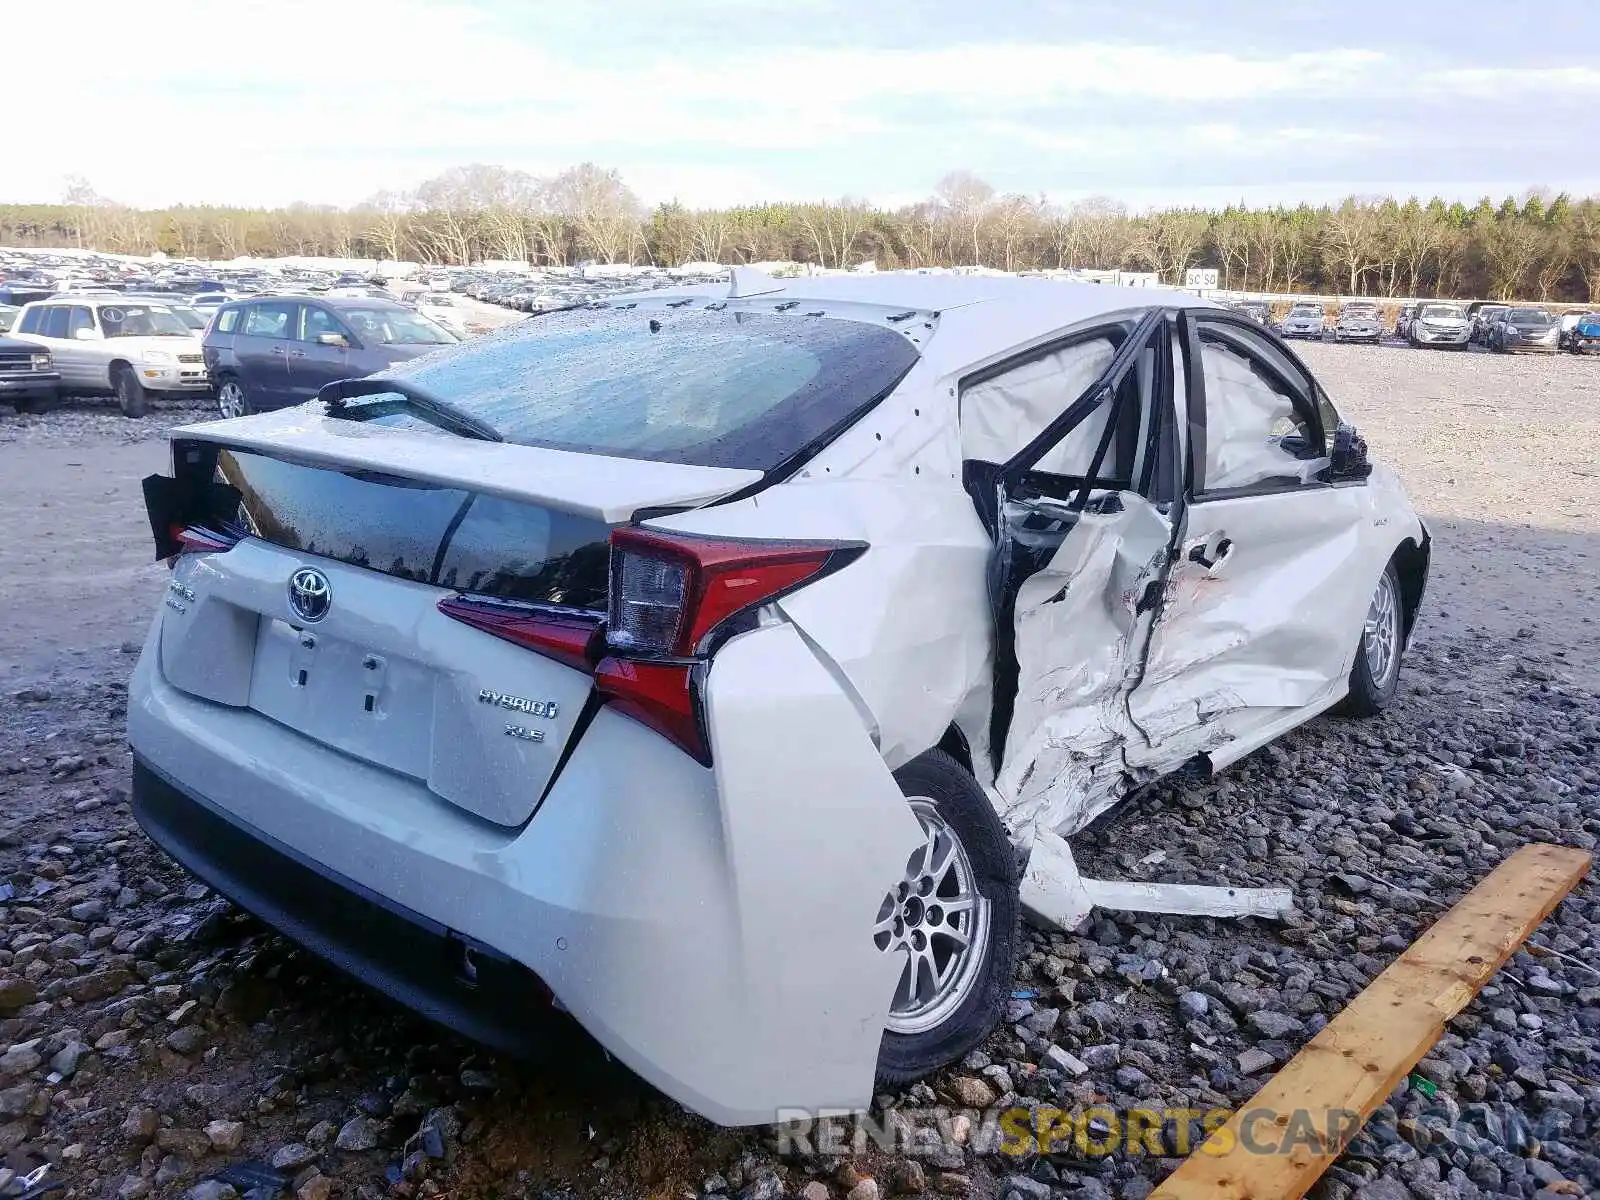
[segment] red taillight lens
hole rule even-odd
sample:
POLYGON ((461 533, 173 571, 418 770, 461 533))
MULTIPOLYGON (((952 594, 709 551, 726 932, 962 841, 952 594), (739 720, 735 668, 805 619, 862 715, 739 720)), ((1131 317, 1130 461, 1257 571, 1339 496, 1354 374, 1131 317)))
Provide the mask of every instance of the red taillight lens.
POLYGON ((597 667, 595 673, 596 688, 612 707, 666 737, 704 765, 710 766, 711 758, 695 684, 695 672, 700 669, 698 664, 662 663, 608 656, 597 667))
POLYGON ((596 692, 614 708, 672 741, 702 764, 710 765, 711 758, 698 691, 705 665, 731 620, 851 561, 865 549, 864 544, 735 540, 623 528, 611 532, 610 618, 603 633, 596 618, 461 596, 439 601, 441 613, 594 675, 596 692))
POLYGON ((624 527, 611 534, 611 589, 607 642, 613 652, 627 656, 688 657, 707 653, 710 636, 731 617, 776 598, 853 560, 865 547, 859 544, 725 539, 624 527))
POLYGON ((583 672, 591 671, 599 654, 590 651, 598 642, 599 624, 597 619, 557 612, 552 612, 458 596, 440 601, 437 606, 440 612, 474 627, 552 658, 583 672))
POLYGON ((191 526, 183 527, 174 525, 171 530, 171 535, 181 548, 181 552, 216 552, 228 550, 236 543, 236 539, 214 531, 191 526))

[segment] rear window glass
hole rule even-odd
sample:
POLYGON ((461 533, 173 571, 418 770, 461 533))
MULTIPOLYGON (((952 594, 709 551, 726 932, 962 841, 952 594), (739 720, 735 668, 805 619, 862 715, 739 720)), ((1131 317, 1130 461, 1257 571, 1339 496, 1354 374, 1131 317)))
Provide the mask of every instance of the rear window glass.
POLYGON ((222 450, 218 457, 219 476, 240 491, 239 530, 277 545, 407 579, 483 595, 592 610, 605 608, 610 529, 602 522, 515 501, 368 472, 344 472, 299 464, 243 451, 222 450))
MULTIPOLYGON (((689 464, 770 470, 796 455, 819 448, 889 392, 916 360, 917 350, 902 334, 882 326, 830 318, 724 310, 606 308, 553 313, 386 372, 486 421, 511 442, 572 451, 689 464)), ((405 413, 375 419, 407 423, 405 413)))

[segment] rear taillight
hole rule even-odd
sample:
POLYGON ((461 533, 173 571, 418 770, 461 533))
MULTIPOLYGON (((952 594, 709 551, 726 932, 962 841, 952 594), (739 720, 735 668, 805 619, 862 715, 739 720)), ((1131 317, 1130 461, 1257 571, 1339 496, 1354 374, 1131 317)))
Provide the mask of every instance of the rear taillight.
POLYGON ((174 524, 170 529, 170 535, 180 549, 180 553, 213 552, 226 551, 236 544, 238 539, 230 534, 195 526, 181 526, 174 524))
POLYGON ((474 627, 552 658, 580 671, 589 672, 597 659, 601 624, 598 617, 513 603, 461 596, 441 600, 437 606, 440 612, 474 627))
POLYGON ((637 528, 623 528, 612 531, 610 598, 607 644, 613 652, 633 657, 689 657, 708 654, 729 632, 730 620, 828 573, 850 561, 864 549, 863 545, 828 542, 760 541, 665 533, 637 528))
POLYGON ((594 675, 596 692, 616 709, 668 738, 704 765, 712 761, 699 694, 703 677, 716 647, 735 633, 754 626, 758 608, 849 563, 866 548, 860 543, 741 540, 623 528, 611 532, 610 616, 603 626, 596 616, 457 595, 438 602, 443 614, 594 675))
POLYGON ((595 668, 597 690, 619 709, 670 739, 703 764, 712 761, 698 692, 705 664, 722 640, 753 624, 757 608, 846 564, 866 547, 856 544, 727 539, 626 528, 613 531, 611 538, 610 612, 606 633, 607 657, 595 668))

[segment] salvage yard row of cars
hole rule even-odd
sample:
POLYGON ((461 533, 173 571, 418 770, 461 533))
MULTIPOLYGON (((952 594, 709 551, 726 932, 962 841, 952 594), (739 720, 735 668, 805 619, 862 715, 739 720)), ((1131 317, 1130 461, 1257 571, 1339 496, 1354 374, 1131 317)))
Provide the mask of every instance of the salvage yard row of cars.
POLYGON ((152 398, 212 397, 224 418, 303 402, 328 380, 363 374, 477 333, 462 303, 462 294, 476 293, 533 314, 603 299, 623 289, 637 290, 704 276, 702 272, 636 270, 623 277, 603 271, 590 277, 580 268, 515 275, 468 271, 432 274, 416 281, 286 267, 244 269, 175 267, 149 271, 122 261, 0 251, 0 401, 24 411, 41 411, 62 395, 112 396, 126 416, 145 414, 152 398))
MULTIPOLYGON (((1558 316, 1545 307, 1483 303, 1466 307, 1449 301, 1425 301, 1401 306, 1392 334, 1414 347, 1465 348, 1474 344, 1499 352, 1567 350, 1581 354, 1600 350, 1600 312, 1572 311, 1558 316)), ((1359 300, 1344 302, 1331 324, 1322 301, 1293 301, 1275 327, 1283 338, 1378 344, 1389 334, 1377 301, 1359 300)), ((1270 305, 1263 301, 1242 300, 1229 306, 1263 325, 1272 325, 1270 305)))

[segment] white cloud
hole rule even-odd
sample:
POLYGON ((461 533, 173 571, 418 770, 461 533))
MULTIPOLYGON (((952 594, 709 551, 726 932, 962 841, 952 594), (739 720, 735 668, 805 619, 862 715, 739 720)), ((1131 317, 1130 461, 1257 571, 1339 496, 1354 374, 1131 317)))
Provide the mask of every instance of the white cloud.
POLYGON ((902 50, 798 45, 741 54, 670 47, 638 63, 569 52, 558 21, 542 39, 520 24, 519 6, 455 0, 234 0, 223 10, 207 0, 170 0, 158 6, 84 0, 67 34, 58 13, 38 4, 13 5, 5 16, 8 44, 51 46, 63 52, 16 55, 7 64, 12 96, 50 97, 52 129, 89 132, 34 140, 27 158, 8 161, 0 199, 52 199, 66 173, 86 174, 103 193, 132 202, 352 202, 379 189, 408 186, 450 164, 479 159, 542 171, 587 158, 619 166, 642 195, 706 204, 798 194, 781 169, 783 155, 823 155, 831 174, 800 190, 830 195, 904 189, 914 168, 931 184, 959 145, 1013 154, 1030 171, 1042 153, 1116 163, 1171 147, 1203 150, 1219 161, 1255 164, 1274 155, 1373 144, 1361 110, 1343 113, 1340 101, 1450 96, 1592 97, 1600 88, 1600 71, 1584 65, 1537 71, 1398 61, 1380 50, 1341 46, 1289 54, 1220 53, 1157 45, 1006 40, 902 50), (1274 127, 1263 104, 1326 104, 1330 120, 1274 127), (1169 124, 1131 138, 1107 111, 1136 112, 1143 104, 1175 116, 1169 124), (891 152, 901 174, 885 179, 881 160, 891 152))

